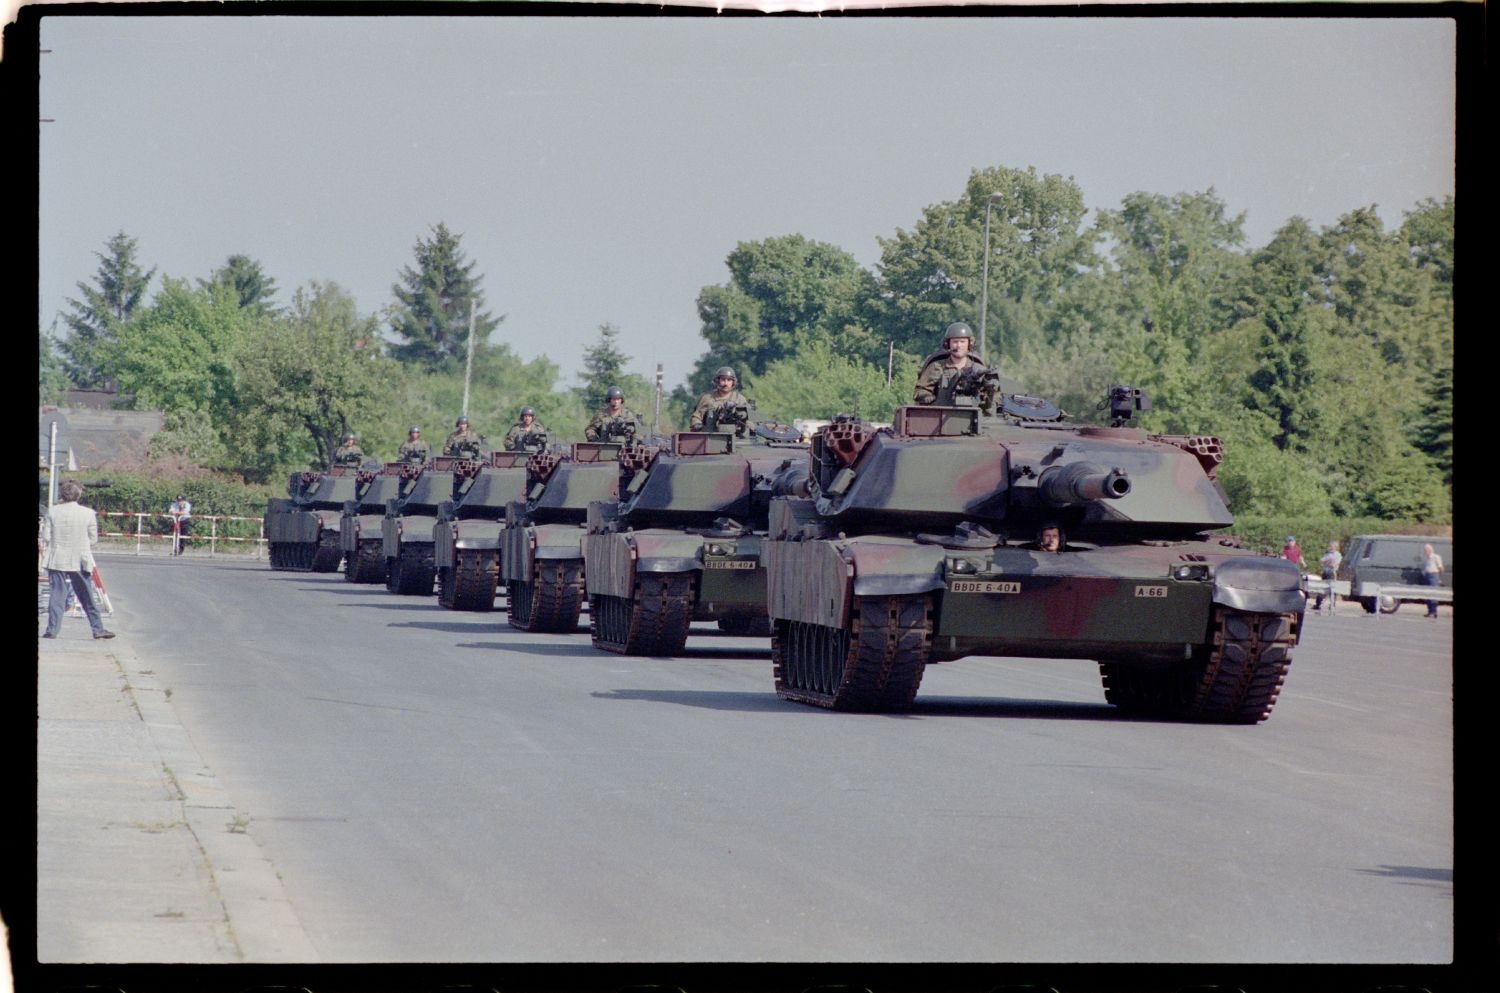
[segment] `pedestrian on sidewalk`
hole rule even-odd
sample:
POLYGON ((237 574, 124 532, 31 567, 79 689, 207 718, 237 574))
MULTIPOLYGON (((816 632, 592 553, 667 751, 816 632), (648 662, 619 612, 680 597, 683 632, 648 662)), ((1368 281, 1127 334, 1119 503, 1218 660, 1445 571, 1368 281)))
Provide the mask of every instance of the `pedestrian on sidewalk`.
MULTIPOLYGON (((1422 584, 1431 587, 1437 587, 1441 586, 1442 575, 1446 569, 1443 560, 1431 544, 1423 544, 1421 558, 1421 570, 1422 584)), ((1435 619, 1438 615, 1438 603, 1436 599, 1426 601, 1427 611, 1426 616, 1430 619, 1435 619)))
POLYGON ((48 622, 42 638, 56 638, 60 631, 67 600, 67 589, 71 586, 84 610, 95 639, 113 638, 114 634, 104 628, 99 609, 94 600, 90 587, 95 566, 93 547, 98 541, 97 517, 94 510, 79 504, 84 488, 74 480, 66 480, 60 486, 61 502, 51 508, 43 525, 42 545, 45 552, 43 564, 48 573, 49 587, 48 622))

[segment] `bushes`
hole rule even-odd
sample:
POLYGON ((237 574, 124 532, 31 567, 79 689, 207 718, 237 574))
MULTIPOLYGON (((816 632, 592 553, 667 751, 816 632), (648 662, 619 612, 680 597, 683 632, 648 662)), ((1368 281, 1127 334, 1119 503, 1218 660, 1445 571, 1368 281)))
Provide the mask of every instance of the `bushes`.
MULTIPOLYGON (((192 503, 194 517, 223 516, 249 518, 254 520, 217 522, 218 534, 228 537, 256 537, 259 533, 259 521, 264 515, 268 498, 284 495, 284 486, 245 484, 236 478, 217 475, 198 475, 188 478, 145 472, 129 472, 90 475, 70 474, 58 478, 75 478, 86 487, 82 503, 101 513, 145 513, 153 516, 144 521, 147 534, 171 533, 170 520, 164 515, 180 493, 192 503), (108 481, 108 486, 91 485, 108 481)), ((42 475, 39 481, 39 503, 45 507, 47 496, 47 477, 42 475)), ((206 523, 195 529, 197 535, 207 535, 206 523)))

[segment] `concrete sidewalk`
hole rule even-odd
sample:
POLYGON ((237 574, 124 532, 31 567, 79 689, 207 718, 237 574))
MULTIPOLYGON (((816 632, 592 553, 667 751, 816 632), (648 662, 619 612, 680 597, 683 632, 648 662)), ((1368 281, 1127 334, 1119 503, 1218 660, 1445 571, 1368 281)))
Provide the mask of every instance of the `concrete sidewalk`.
POLYGON ((36 962, 43 963, 229 963, 316 962, 317 956, 288 902, 275 871, 247 830, 248 818, 237 811, 175 716, 168 689, 130 649, 129 619, 117 614, 106 621, 118 638, 94 641, 83 619, 66 619, 58 639, 38 639, 36 962))

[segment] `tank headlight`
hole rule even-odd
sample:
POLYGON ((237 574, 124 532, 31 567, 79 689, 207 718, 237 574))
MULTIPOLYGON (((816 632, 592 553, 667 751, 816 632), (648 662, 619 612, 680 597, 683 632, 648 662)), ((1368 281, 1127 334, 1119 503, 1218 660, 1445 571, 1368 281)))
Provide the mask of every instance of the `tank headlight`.
POLYGON ((734 548, 722 544, 712 543, 705 546, 705 553, 712 556, 724 556, 733 554, 734 548))
POLYGON ((1173 578, 1179 581, 1205 581, 1211 577, 1211 567, 1205 563, 1184 563, 1174 567, 1171 574, 1173 578))
POLYGON ((974 560, 965 558, 957 558, 948 560, 947 572, 955 574, 975 574, 978 570, 978 565, 974 560))

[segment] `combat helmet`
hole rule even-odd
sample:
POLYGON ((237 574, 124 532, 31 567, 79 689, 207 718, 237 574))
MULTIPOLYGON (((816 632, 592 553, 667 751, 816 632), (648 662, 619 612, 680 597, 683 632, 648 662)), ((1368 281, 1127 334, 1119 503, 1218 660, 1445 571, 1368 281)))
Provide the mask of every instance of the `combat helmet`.
POLYGON ((469 418, 465 415, 461 415, 455 422, 455 428, 469 423, 469 418))
POLYGON ((733 381, 738 382, 737 377, 734 370, 731 367, 725 366, 719 368, 714 374, 714 380, 721 378, 726 377, 733 381))
POLYGON ((617 386, 612 386, 606 393, 606 400, 614 399, 618 398, 623 400, 625 395, 622 389, 617 386))
POLYGON ((944 346, 950 339, 959 338, 970 339, 971 345, 975 336, 971 327, 966 322, 954 322, 947 327, 943 339, 944 346))
POLYGON ((526 406, 521 409, 519 417, 524 417, 528 415, 535 417, 536 413, 534 408, 530 406, 526 406))

